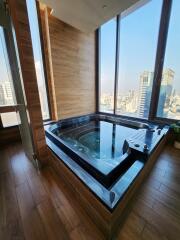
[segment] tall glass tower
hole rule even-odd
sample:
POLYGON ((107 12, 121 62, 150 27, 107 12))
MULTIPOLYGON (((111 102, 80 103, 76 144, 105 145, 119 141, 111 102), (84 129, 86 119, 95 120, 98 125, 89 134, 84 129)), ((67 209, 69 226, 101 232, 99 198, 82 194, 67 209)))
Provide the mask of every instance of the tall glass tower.
POLYGON ((154 72, 146 71, 144 71, 140 76, 139 96, 138 107, 138 117, 143 118, 148 118, 150 105, 151 97, 152 87, 154 72))

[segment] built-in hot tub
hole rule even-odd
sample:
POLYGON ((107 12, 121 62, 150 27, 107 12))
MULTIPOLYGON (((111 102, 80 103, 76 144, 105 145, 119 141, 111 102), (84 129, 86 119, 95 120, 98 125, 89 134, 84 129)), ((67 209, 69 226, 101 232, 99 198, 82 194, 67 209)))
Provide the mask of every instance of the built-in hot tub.
POLYGON ((59 159, 63 161, 62 152, 64 157, 64 162, 87 186, 92 192, 96 194, 98 198, 110 208, 113 208, 124 194, 142 169, 149 157, 156 148, 168 130, 168 126, 161 126, 150 123, 126 120, 118 117, 114 117, 107 115, 95 114, 81 117, 62 120, 46 127, 47 144, 57 156, 60 154, 59 159))

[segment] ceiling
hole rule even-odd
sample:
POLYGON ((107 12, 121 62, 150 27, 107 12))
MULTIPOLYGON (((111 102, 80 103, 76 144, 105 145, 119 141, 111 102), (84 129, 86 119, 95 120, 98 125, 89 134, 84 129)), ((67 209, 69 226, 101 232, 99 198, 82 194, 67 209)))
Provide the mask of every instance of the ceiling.
POLYGON ((75 27, 84 32, 91 32, 95 30, 104 23, 118 14, 122 12, 136 3, 140 1, 138 0, 39 0, 44 3, 48 6, 53 9, 53 11, 52 15, 53 15, 59 19, 75 27))

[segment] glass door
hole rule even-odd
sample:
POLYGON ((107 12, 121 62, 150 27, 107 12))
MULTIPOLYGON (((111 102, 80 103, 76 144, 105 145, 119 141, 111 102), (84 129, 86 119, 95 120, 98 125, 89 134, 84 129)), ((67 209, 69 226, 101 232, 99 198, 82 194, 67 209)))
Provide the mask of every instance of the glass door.
POLYGON ((17 125, 19 126, 22 142, 26 155, 32 160, 36 163, 34 160, 34 156, 35 156, 32 137, 30 125, 28 118, 28 112, 27 112, 25 95, 23 89, 23 83, 21 75, 20 65, 18 59, 18 54, 16 46, 15 38, 13 33, 13 29, 11 23, 10 18, 7 13, 4 4, 2 0, 0 0, 0 57, 1 63, 0 67, 1 71, 0 86, 0 107, 7 106, 14 107, 14 110, 15 111, 1 114, 1 120, 4 127, 8 126, 17 125))

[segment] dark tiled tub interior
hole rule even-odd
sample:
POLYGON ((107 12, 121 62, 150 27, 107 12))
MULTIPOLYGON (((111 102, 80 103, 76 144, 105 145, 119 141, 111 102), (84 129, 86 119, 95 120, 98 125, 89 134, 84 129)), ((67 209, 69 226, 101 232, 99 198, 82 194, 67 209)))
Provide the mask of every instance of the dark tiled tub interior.
POLYGON ((47 143, 50 149, 58 156, 60 161, 63 161, 100 200, 111 210, 115 207, 141 170, 151 154, 155 149, 168 130, 168 126, 161 126, 149 123, 127 120, 112 116, 99 114, 91 115, 63 120, 45 127, 46 129, 47 143))

